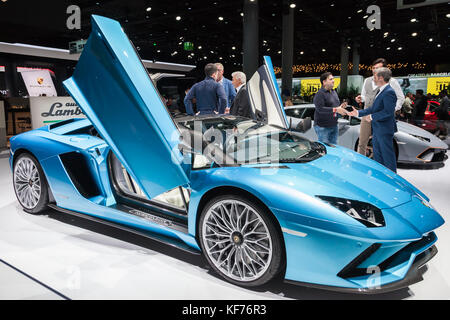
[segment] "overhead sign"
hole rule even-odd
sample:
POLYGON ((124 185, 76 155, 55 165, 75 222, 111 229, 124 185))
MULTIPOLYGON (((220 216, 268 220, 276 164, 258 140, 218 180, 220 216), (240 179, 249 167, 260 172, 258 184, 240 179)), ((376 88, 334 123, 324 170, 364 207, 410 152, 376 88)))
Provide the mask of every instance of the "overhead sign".
POLYGON ((52 79, 48 70, 32 70, 30 71, 20 71, 21 74, 30 97, 43 96, 58 96, 52 79))
POLYGON ((81 53, 84 47, 87 42, 87 40, 76 40, 78 41, 69 42, 69 53, 72 54, 76 54, 81 53))
POLYGON ((30 100, 30 105, 32 128, 33 129, 39 128, 43 126, 72 118, 86 118, 82 111, 71 97, 32 97, 30 100))
POLYGON ((397 0, 397 10, 410 8, 426 6, 443 3, 447 3, 449 1, 447 0, 397 0))
POLYGON ((427 89, 427 93, 430 93, 434 95, 438 95, 441 91, 450 89, 450 77, 430 77, 429 79, 428 77, 427 89))
MULTIPOLYGON (((315 94, 322 86, 321 81, 320 83, 320 78, 315 78, 317 79, 302 79, 301 82, 301 91, 302 95, 310 96, 311 95, 315 94)), ((335 81, 334 88, 332 89, 336 89, 339 86, 340 82, 340 78, 334 78, 334 83, 335 81)))
POLYGON ((184 42, 184 50, 187 51, 193 51, 194 47, 194 46, 192 42, 184 42))

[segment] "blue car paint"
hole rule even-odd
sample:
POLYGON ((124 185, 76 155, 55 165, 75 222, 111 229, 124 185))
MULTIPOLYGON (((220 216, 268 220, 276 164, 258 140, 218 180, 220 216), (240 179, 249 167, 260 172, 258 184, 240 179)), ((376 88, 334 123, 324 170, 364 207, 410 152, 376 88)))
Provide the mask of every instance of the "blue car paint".
POLYGON ((277 82, 272 62, 271 58, 268 56, 264 56, 263 58, 266 69, 270 76, 272 80, 272 86, 275 90, 278 102, 279 108, 279 110, 283 112, 282 113, 284 118, 284 128, 288 129, 289 125, 288 126, 288 122, 284 109, 284 104, 283 104, 280 92, 279 87, 277 84, 277 82))
MULTIPOLYGON (((75 211, 178 239, 200 251, 196 238, 196 227, 201 199, 211 190, 221 187, 233 187, 251 193, 263 202, 271 211, 281 228, 286 252, 286 279, 304 282, 351 288, 366 288, 371 275, 346 279, 338 277, 337 273, 357 256, 374 243, 381 243, 380 249, 360 266, 365 267, 378 263, 442 225, 444 221, 436 211, 423 204, 417 194, 428 200, 419 190, 397 175, 375 162, 347 149, 339 147, 326 147, 327 155, 308 163, 286 164, 289 169, 261 169, 264 165, 250 165, 238 167, 224 167, 190 171, 186 166, 181 170, 186 174, 191 192, 188 215, 188 234, 181 232, 123 212, 115 208, 116 201, 111 187, 107 161, 107 156, 111 149, 111 144, 86 134, 69 134, 74 131, 91 125, 89 120, 78 120, 56 128, 45 127, 22 134, 11 139, 11 166, 15 152, 25 148, 39 160, 58 206, 75 211), (377 228, 368 228, 346 214, 317 198, 316 195, 334 196, 368 202, 381 208, 387 225, 377 228), (101 195, 87 199, 78 192, 61 162, 59 154, 76 151, 88 159, 89 168, 101 191, 101 195)), ((437 239, 412 252, 408 260, 382 272, 378 284, 382 285, 402 279, 410 268, 415 257, 433 244, 437 239)), ((81 103, 88 106, 79 87, 85 79, 78 84, 75 80, 65 82, 81 103)), ((86 108, 89 117, 97 121, 96 127, 102 128, 104 119, 100 120, 86 108)), ((158 184, 166 178, 154 174, 154 183, 158 184)), ((156 99, 155 103, 159 106, 159 97, 154 95, 148 99, 156 99)), ((168 124, 167 133, 174 129, 168 124)), ((106 130, 100 135, 108 137, 106 130)), ((123 85, 136 86, 128 82, 123 85)), ((166 189, 170 183, 161 188, 166 189)))
POLYGON ((118 22, 104 17, 92 16, 92 31, 78 62, 72 77, 63 82, 64 86, 112 149, 115 154, 150 199, 166 191, 188 183, 188 178, 181 165, 183 158, 178 148, 179 132, 164 105, 148 74, 131 43, 118 22))

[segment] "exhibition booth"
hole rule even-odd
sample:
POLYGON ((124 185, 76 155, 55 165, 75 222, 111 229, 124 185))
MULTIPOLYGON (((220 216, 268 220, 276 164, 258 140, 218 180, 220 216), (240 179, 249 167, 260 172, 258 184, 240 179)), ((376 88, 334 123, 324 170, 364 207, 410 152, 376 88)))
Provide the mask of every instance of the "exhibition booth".
MULTIPOLYGON (((347 8, 340 17, 333 2, 329 14, 344 21, 338 31, 325 17, 314 29, 303 29, 297 36, 311 48, 294 49, 294 14, 316 22, 317 16, 293 3, 282 2, 283 30, 290 30, 291 41, 284 32, 282 51, 273 46, 280 32, 274 25, 276 4, 271 3, 264 19, 258 18, 258 6, 264 2, 245 0, 243 11, 233 9, 232 17, 243 21, 243 48, 228 43, 229 52, 218 44, 220 38, 212 36, 194 45, 186 34, 194 21, 167 9, 138 5, 126 9, 123 18, 112 18, 105 8, 117 2, 97 2, 70 37, 69 50, 11 42, 0 42, 0 299, 88 300, 93 299, 173 299, 238 300, 247 316, 266 315, 265 300, 351 299, 450 299, 450 210, 448 204, 450 181, 448 126, 445 91, 450 89, 450 72, 408 74, 391 67, 374 67, 387 61, 365 65, 380 42, 401 43, 390 31, 367 31, 374 44, 361 47, 366 40, 347 8), (189 62, 194 64, 141 60, 141 54, 189 62), (318 60, 337 61, 340 47, 340 64, 330 72, 316 72, 331 66, 318 60), (293 68, 301 60, 321 67, 313 70, 293 68), (336 48, 328 47, 332 28, 341 42, 336 48), (269 21, 271 33, 257 31, 258 21, 269 21), (258 39, 261 32, 260 55, 249 39, 258 39), (169 35, 178 23, 185 32, 169 35), (403 95, 419 93, 405 104, 403 95), (410 118, 405 117, 406 105, 414 111, 410 118), (249 69, 249 56, 259 64, 249 69), (151 22, 152 9, 160 17, 151 22), (365 77, 369 71, 373 73, 372 83, 365 77)), ((237 315, 230 309, 194 309, 190 306, 173 312, 183 315, 218 314, 237 315)), ((204 17, 207 10, 194 1, 182 5, 186 12, 204 17)), ((214 12, 231 8, 231 4, 214 3, 214 12)), ((207 22, 188 32, 204 34, 207 22)), ((223 13, 216 23, 234 21, 223 13)), ((349 7, 363 17, 365 8, 349 7)))

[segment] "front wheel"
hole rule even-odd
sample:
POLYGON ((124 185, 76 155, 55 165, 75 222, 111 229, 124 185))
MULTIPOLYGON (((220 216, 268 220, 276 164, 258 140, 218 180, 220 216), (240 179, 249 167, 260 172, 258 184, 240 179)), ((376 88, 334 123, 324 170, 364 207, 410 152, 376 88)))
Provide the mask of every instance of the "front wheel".
POLYGON ((49 202, 48 197, 48 189, 46 179, 42 169, 37 159, 28 153, 25 153, 20 155, 14 163, 13 170, 13 184, 17 199, 25 211, 29 213, 36 214, 45 210, 49 202))
POLYGON ((282 236, 268 215, 267 210, 256 204, 244 198, 233 195, 224 195, 212 199, 205 207, 201 215, 199 227, 199 234, 202 250, 212 268, 225 279, 235 284, 250 287, 259 286, 268 282, 281 272, 283 261, 282 236))

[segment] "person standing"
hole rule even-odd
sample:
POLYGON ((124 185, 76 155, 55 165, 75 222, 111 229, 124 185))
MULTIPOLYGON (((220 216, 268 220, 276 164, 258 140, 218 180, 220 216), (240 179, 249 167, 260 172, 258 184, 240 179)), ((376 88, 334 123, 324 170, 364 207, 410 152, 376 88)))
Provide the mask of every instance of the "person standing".
POLYGON ((403 104, 402 109, 405 115, 406 120, 408 123, 411 122, 413 109, 413 105, 412 94, 411 92, 407 92, 404 103, 403 104))
POLYGON ((376 92, 372 106, 363 110, 357 110, 353 107, 353 111, 348 113, 351 116, 368 116, 372 124, 373 134, 372 140, 374 160, 382 164, 394 172, 396 172, 396 157, 393 142, 393 137, 397 129, 395 118, 395 110, 397 101, 397 97, 395 91, 390 85, 390 80, 392 77, 392 72, 387 68, 382 67, 374 70, 373 78, 378 88, 376 92))
POLYGON ((427 97, 425 96, 423 90, 419 88, 416 92, 415 100, 414 105, 414 116, 415 124, 420 127, 422 126, 424 119, 425 113, 428 103, 427 97))
POLYGON ((339 97, 334 89, 334 76, 329 72, 325 72, 320 77, 320 79, 322 86, 315 95, 313 102, 315 106, 314 123, 314 129, 318 137, 318 140, 325 143, 333 144, 337 144, 338 134, 337 113, 343 115, 347 114, 345 109, 346 103, 340 104, 339 97))
POLYGON ((218 75, 216 81, 222 85, 225 91, 225 93, 227 97, 227 101, 226 112, 228 112, 231 106, 236 95, 236 91, 231 81, 223 76, 224 72, 224 68, 222 64, 220 63, 215 63, 216 66, 218 70, 218 75))
POLYGON ((227 105, 227 98, 223 86, 216 82, 218 72, 217 67, 214 63, 210 63, 205 66, 205 78, 204 80, 193 85, 192 87, 186 95, 184 102, 186 109, 186 113, 190 115, 194 115, 192 99, 195 99, 198 112, 199 115, 219 113, 219 114, 223 114, 227 105))
POLYGON ((242 72, 238 71, 233 73, 232 74, 232 83, 237 93, 234 99, 230 109, 230 115, 241 116, 251 118, 251 109, 249 97, 246 85, 246 75, 242 72))
POLYGON ((435 112, 438 118, 437 125, 440 135, 446 137, 448 133, 448 123, 450 119, 449 111, 450 105, 450 99, 448 98, 448 94, 446 90, 442 90, 439 95, 440 99, 440 101, 439 99, 440 104, 438 108, 437 107, 435 112))
MULTIPOLYGON (((375 98, 375 94, 378 88, 374 81, 374 77, 372 76, 364 80, 363 88, 360 95, 358 95, 355 99, 358 104, 364 102, 364 108, 370 108, 373 104, 375 98)), ((372 127, 370 121, 368 117, 363 117, 361 120, 360 129, 360 133, 358 143, 358 147, 357 152, 363 155, 366 155, 367 147, 370 137, 372 133, 372 127)), ((389 84, 393 89, 396 95, 397 99, 395 107, 395 111, 401 110, 405 98, 403 92, 399 83, 395 78, 391 78, 389 84)), ((386 68, 387 66, 387 61, 383 58, 377 58, 372 64, 372 74, 375 69, 383 67, 386 68)))

